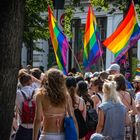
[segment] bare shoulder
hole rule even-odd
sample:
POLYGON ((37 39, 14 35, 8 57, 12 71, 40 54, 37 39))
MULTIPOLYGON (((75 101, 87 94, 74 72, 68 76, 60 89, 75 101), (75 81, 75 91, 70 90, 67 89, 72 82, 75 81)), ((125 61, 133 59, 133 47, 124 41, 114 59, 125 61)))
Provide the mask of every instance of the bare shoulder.
POLYGON ((95 94, 96 95, 92 95, 91 98, 93 100, 98 100, 98 96, 95 94))
POLYGON ((45 97, 46 91, 44 89, 40 88, 36 93, 35 98, 38 99, 43 99, 45 97))
POLYGON ((131 97, 130 93, 126 92, 125 93, 125 97, 128 99, 132 98, 131 97))

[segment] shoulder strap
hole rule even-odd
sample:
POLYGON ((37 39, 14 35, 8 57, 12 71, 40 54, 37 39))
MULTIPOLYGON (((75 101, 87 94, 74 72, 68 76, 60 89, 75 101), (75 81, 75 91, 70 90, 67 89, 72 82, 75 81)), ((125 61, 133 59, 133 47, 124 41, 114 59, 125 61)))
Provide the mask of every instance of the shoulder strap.
POLYGON ((82 99, 79 98, 78 108, 79 110, 79 106, 81 101, 80 100, 82 99))
POLYGON ((35 93, 35 90, 33 90, 31 97, 32 100, 35 93))
POLYGON ((27 98, 24 92, 20 90, 24 98, 24 100, 27 100, 27 98))
POLYGON ((131 101, 130 102, 131 107, 133 103, 132 97, 129 93, 130 97, 131 101))
POLYGON ((101 102, 102 102, 102 99, 98 93, 96 93, 96 94, 101 102))
MULTIPOLYGON (((28 98, 27 98, 25 93, 21 90, 20 90, 24 98, 24 100, 28 100, 28 98)), ((35 93, 34 89, 33 91, 30 99, 32 99, 35 93)))

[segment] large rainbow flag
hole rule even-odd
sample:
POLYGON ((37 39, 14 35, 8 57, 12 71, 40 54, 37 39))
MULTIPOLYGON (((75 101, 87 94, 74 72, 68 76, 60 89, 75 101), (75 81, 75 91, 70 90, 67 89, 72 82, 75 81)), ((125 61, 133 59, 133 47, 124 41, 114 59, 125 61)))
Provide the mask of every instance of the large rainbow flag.
POLYGON ((118 61, 128 50, 130 48, 135 44, 140 37, 140 28, 137 22, 136 14, 135 11, 133 1, 130 6, 129 10, 125 18, 124 19, 113 34, 109 37, 103 42, 104 46, 108 48, 108 49, 114 53, 115 57, 115 61, 118 61))
POLYGON ((85 68, 85 69, 89 69, 92 64, 96 63, 98 59, 102 54, 100 39, 98 30, 97 25, 96 18, 93 11, 92 7, 90 4, 88 11, 87 17, 85 30, 84 41, 84 57, 83 64, 85 68))
POLYGON ((51 7, 48 7, 49 19, 49 25, 50 35, 53 46, 54 51, 57 63, 60 70, 62 70, 65 75, 67 74, 66 66, 67 62, 67 55, 68 45, 69 45, 65 35, 62 32, 59 28, 56 20, 53 14, 51 9, 49 8, 51 7))

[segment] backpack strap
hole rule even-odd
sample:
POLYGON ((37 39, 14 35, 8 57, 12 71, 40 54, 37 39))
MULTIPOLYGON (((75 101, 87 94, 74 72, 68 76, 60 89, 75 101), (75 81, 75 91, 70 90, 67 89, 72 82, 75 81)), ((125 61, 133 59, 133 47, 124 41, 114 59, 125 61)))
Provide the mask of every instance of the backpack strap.
MULTIPOLYGON (((28 100, 28 98, 27 98, 25 93, 21 90, 20 90, 24 98, 24 100, 28 100)), ((32 99, 35 93, 35 91, 33 90, 30 100, 32 99)))
POLYGON ((133 103, 133 102, 131 94, 129 94, 130 96, 130 104, 132 107, 133 103))
POLYGON ((25 94, 22 90, 20 90, 22 94, 22 95, 24 98, 24 100, 28 100, 25 94))
POLYGON ((79 98, 78 108, 79 110, 79 106, 81 101, 80 100, 82 99, 79 98))
POLYGON ((96 94, 101 102, 102 102, 102 99, 98 93, 96 93, 96 94))
POLYGON ((31 97, 32 100, 35 93, 35 90, 33 90, 31 97))

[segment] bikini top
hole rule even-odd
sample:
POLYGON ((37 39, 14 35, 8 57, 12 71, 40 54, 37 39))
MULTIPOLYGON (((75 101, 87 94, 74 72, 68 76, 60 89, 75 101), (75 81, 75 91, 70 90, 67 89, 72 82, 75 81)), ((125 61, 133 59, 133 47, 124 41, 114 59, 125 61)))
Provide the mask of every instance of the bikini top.
POLYGON ((45 114, 47 118, 51 118, 56 117, 56 120, 55 124, 56 122, 57 132, 60 133, 60 129, 62 122, 62 118, 59 117, 64 117, 65 116, 65 112, 63 113, 50 113, 46 112, 45 114))
POLYGON ((65 115, 65 111, 64 113, 49 113, 47 112, 45 113, 48 118, 55 117, 63 117, 65 115))

